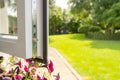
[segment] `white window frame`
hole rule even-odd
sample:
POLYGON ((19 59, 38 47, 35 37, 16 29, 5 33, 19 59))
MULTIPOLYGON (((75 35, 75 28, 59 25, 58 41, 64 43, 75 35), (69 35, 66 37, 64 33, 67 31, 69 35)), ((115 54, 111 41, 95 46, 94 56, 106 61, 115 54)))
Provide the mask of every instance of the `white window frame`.
POLYGON ((0 52, 7 53, 12 54, 10 55, 17 56, 23 58, 31 58, 32 56, 32 0, 18 0, 16 1, 17 3, 17 25, 18 31, 17 36, 0 35, 0 52))
MULTIPOLYGON (((32 0, 17 0, 17 21, 18 25, 17 26, 18 30, 17 37, 16 36, 0 35, 0 52, 6 53, 10 53, 9 54, 23 58, 32 58, 32 0)), ((37 0, 37 55, 36 59, 40 60, 44 63, 47 64, 48 45, 48 30, 47 32, 48 28, 48 0, 37 0)))
POLYGON ((38 58, 41 58, 43 63, 47 64, 48 54, 48 32, 49 28, 48 30, 49 23, 48 19, 49 21, 48 17, 49 13, 48 12, 48 0, 37 0, 37 40, 38 38, 37 47, 37 54, 38 58))

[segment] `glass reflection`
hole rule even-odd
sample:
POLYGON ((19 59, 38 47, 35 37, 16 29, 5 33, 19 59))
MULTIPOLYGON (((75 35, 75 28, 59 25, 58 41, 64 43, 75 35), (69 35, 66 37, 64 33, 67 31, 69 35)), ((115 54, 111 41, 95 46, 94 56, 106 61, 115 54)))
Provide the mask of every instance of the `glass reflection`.
POLYGON ((5 34, 16 35, 17 33, 17 11, 16 0, 0 0, 0 34, 5 34))
POLYGON ((37 57, 37 14, 36 11, 37 13, 37 9, 36 6, 37 8, 37 4, 36 1, 38 0, 32 0, 32 31, 33 45, 33 58, 37 57))

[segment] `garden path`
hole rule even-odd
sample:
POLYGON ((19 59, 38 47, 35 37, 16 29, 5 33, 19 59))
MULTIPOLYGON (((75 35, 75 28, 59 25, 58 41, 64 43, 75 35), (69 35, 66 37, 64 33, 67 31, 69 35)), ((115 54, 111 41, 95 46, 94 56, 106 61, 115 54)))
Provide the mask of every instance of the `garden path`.
POLYGON ((57 50, 53 48, 49 48, 49 56, 48 54, 50 60, 51 59, 53 61, 54 67, 55 71, 54 69, 53 75, 59 73, 60 75, 60 80, 82 80, 80 76, 71 66, 65 59, 66 58, 63 58, 57 50))

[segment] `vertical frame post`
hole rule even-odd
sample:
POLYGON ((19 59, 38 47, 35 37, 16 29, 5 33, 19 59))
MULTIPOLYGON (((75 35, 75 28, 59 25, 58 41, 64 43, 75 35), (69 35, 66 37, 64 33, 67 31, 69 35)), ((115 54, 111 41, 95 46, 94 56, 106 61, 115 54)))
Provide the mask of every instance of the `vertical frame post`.
POLYGON ((37 40, 38 38, 37 47, 37 59, 38 57, 40 61, 42 58, 42 62, 47 65, 48 55, 48 0, 37 0, 37 40))
POLYGON ((43 53, 44 63, 47 64, 48 50, 48 0, 43 0, 43 53))

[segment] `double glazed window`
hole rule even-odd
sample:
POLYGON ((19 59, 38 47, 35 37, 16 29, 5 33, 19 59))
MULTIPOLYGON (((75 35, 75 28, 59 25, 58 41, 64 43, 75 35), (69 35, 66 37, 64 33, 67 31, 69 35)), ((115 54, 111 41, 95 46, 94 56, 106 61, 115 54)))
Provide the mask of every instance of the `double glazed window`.
POLYGON ((0 5, 1 5, 0 8, 0 34, 4 34, 15 35, 17 34, 17 11, 16 0, 1 0, 0 5))
POLYGON ((45 60, 46 63, 47 57, 47 19, 47 0, 0 0, 0 52, 6 53, 23 58, 41 57, 41 59, 45 60))

